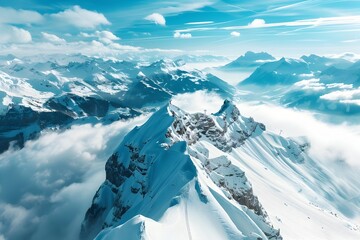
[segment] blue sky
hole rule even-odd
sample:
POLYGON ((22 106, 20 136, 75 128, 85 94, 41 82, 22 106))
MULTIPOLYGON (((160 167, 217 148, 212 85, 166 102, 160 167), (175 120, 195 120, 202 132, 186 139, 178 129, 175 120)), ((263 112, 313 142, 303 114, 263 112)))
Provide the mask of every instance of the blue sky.
POLYGON ((278 56, 296 56, 309 53, 328 54, 347 52, 359 53, 360 31, 360 0, 311 0, 299 1, 295 0, 243 1, 227 0, 223 1, 213 0, 152 1, 146 0, 128 0, 76 1, 72 0, 54 1, 32 0, 0 1, 0 53, 28 54, 33 53, 81 52, 89 54, 101 53, 140 52, 218 54, 217 55, 237 56, 248 50, 269 52, 278 56))

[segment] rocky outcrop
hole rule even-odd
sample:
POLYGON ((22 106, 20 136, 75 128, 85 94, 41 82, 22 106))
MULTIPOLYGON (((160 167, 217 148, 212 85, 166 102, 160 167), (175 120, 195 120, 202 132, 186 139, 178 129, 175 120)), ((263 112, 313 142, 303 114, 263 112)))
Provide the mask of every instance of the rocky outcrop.
MULTIPOLYGON (((169 128, 166 136, 172 139, 178 139, 180 135, 182 139, 186 140, 189 145, 194 144, 198 140, 202 138, 206 138, 212 142, 215 146, 224 151, 231 151, 231 149, 241 146, 244 142, 258 130, 260 132, 266 129, 264 124, 255 122, 253 118, 247 118, 240 115, 240 111, 228 100, 225 101, 219 112, 214 114, 213 116, 201 113, 177 115, 173 110, 172 113, 175 119, 171 128, 169 128)), ((172 108, 177 109, 173 105, 172 108)))

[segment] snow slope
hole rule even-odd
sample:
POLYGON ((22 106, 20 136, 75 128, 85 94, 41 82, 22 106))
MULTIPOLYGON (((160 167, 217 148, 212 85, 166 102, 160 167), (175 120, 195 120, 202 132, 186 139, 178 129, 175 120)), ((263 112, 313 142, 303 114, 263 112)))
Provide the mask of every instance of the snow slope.
POLYGON ((360 188, 340 180, 323 166, 307 156, 306 149, 310 146, 305 142, 300 143, 266 131, 264 125, 241 115, 238 109, 229 101, 225 101, 219 112, 212 115, 206 115, 201 113, 189 114, 170 104, 157 111, 144 125, 130 132, 106 163, 106 179, 97 192, 83 222, 81 235, 82 239, 90 239, 97 235, 96 239, 170 239, 210 239, 286 239, 358 239, 360 235, 359 226, 355 224, 360 215, 359 202, 355 200, 360 188))

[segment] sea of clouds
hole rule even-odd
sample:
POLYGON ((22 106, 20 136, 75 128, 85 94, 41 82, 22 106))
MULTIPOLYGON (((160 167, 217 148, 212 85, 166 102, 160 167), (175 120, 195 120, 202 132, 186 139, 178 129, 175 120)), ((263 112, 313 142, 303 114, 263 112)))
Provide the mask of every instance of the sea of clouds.
POLYGON ((143 116, 128 122, 119 121, 109 125, 87 125, 74 126, 64 132, 49 132, 42 135, 39 139, 27 142, 24 148, 20 150, 11 150, 0 155, 0 239, 12 240, 25 239, 62 239, 74 240, 79 238, 80 225, 97 189, 105 178, 104 166, 107 159, 114 151, 126 133, 136 125, 141 125, 147 117, 143 116))
MULTIPOLYGON (((0 240, 34 239, 66 239, 73 240, 78 239, 81 223, 95 193, 105 177, 104 165, 107 159, 112 154, 127 132, 137 125, 141 125, 149 116, 143 116, 127 122, 120 121, 107 125, 84 125, 74 126, 62 132, 52 132, 44 133, 39 139, 27 142, 24 148, 20 150, 10 150, 0 155, 0 240)), ((249 102, 235 101, 241 113, 246 116, 252 116, 257 121, 264 123, 268 130, 289 137, 305 136, 311 144, 309 154, 315 159, 324 163, 338 175, 340 180, 350 184, 360 185, 360 149, 357 145, 360 141, 360 124, 332 124, 319 120, 312 112, 295 110, 263 102, 249 102)), ((216 94, 201 91, 191 94, 182 94, 175 97, 171 103, 189 112, 201 112, 214 113, 219 110, 224 100, 216 94)), ((354 196, 355 201, 360 201, 359 196, 354 196)))

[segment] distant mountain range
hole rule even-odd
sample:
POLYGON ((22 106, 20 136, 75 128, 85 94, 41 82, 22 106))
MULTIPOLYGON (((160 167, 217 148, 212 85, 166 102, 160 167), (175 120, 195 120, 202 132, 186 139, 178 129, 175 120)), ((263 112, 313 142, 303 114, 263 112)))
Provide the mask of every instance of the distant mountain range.
MULTIPOLYGON (((360 84, 360 61, 354 62, 341 58, 327 57, 323 57, 312 54, 308 56, 303 56, 299 59, 293 59, 283 58, 273 61, 264 63, 257 67, 251 75, 237 85, 239 89, 253 90, 261 96, 265 90, 268 97, 281 100, 278 102, 285 106, 299 108, 314 110, 327 113, 345 115, 355 115, 360 114, 360 100, 357 94, 360 84), (271 89, 275 90, 272 97, 271 89)), ((241 71, 240 64, 238 67, 231 70, 241 71)), ((245 63, 241 66, 248 66, 252 64, 245 63)), ((243 56, 238 59, 245 59, 243 56)))
POLYGON ((257 67, 267 62, 271 62, 276 60, 273 56, 265 52, 256 53, 251 51, 246 52, 246 53, 235 60, 225 65, 226 66, 221 67, 221 69, 234 70, 238 69, 239 70, 242 68, 250 68, 257 67))
POLYGON ((0 120, 0 152, 6 150, 12 142, 21 147, 27 139, 31 139, 37 136, 42 129, 49 128, 61 128, 75 122, 98 122, 109 123, 116 120, 130 118, 138 115, 162 104, 176 94, 194 92, 198 90, 213 91, 224 97, 231 97, 235 89, 215 76, 196 70, 190 71, 182 69, 180 63, 169 60, 162 60, 149 64, 141 64, 137 62, 110 60, 99 58, 92 58, 80 55, 70 56, 67 62, 65 55, 61 59, 62 64, 57 61, 40 61, 22 60, 10 55, 0 58, 0 120))
MULTIPOLYGON (((244 117, 231 99, 235 98, 246 101, 246 97, 259 101, 273 101, 284 106, 347 116, 360 114, 360 62, 353 62, 342 58, 322 57, 314 55, 304 56, 299 59, 275 58, 268 54, 248 52, 233 62, 223 67, 221 71, 240 71, 244 68, 254 69, 252 75, 234 87, 214 75, 199 70, 186 68, 186 62, 220 61, 221 57, 205 56, 182 56, 175 60, 163 59, 154 62, 140 61, 128 61, 111 58, 88 57, 81 55, 58 55, 46 58, 18 58, 12 55, 0 56, 0 153, 12 147, 22 148, 28 140, 37 138, 44 131, 62 131, 78 124, 107 124, 151 113, 147 122, 129 132, 108 159, 105 166, 105 179, 94 196, 82 222, 80 236, 81 240, 150 239, 275 239, 345 239, 360 239, 360 228, 355 221, 360 214, 359 183, 355 182, 344 182, 333 169, 307 154, 311 144, 306 138, 291 139, 266 130, 266 126, 250 117, 244 117), (226 100, 216 113, 189 113, 173 105, 171 99, 178 94, 192 93, 198 91, 214 93, 226 100)), ((189 100, 186 104, 196 104, 189 100)))

